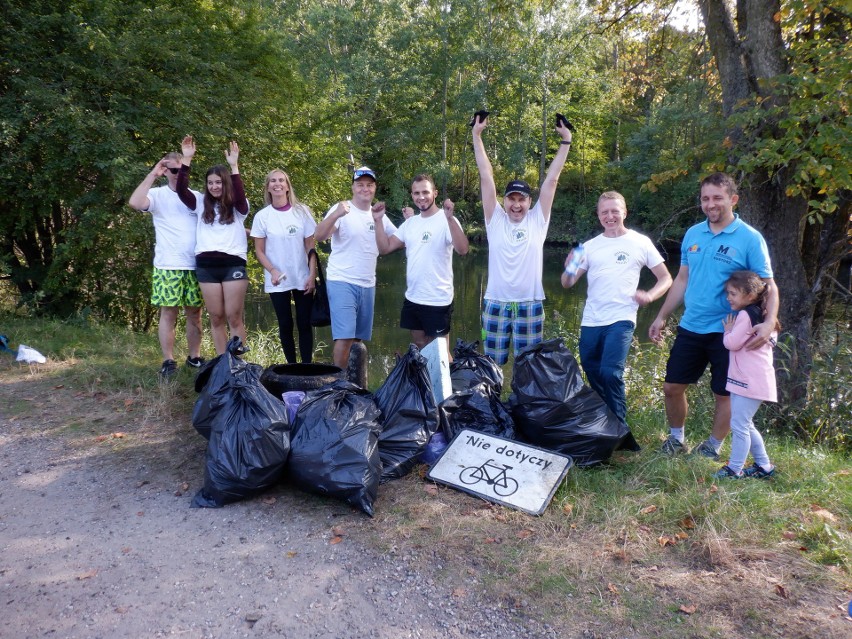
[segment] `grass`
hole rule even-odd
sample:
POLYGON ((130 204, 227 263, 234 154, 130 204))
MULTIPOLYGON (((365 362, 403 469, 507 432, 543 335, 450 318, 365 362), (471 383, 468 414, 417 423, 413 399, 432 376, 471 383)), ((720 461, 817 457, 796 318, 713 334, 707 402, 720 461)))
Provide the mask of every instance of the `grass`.
MULTIPOLYGON (((721 463, 702 458, 669 458, 656 453, 666 434, 660 383, 667 351, 635 344, 627 376, 631 430, 644 449, 638 453, 616 453, 608 465, 570 472, 545 513, 539 518, 493 505, 444 487, 429 491, 417 473, 383 487, 368 529, 373 543, 387 552, 417 551, 449 581, 463 588, 486 588, 500 605, 522 610, 532 607, 552 621, 601 624, 601 635, 714 638, 754 633, 769 637, 839 636, 843 622, 833 605, 849 599, 852 588, 852 466, 846 454, 774 433, 767 436, 767 448, 780 473, 773 481, 711 479, 721 463), (585 617, 565 621, 566 600, 585 617)), ((0 331, 43 352, 52 362, 40 368, 0 361, 3 378, 17 383, 28 378, 45 390, 63 385, 103 398, 104 409, 96 415, 77 415, 71 405, 55 432, 71 439, 120 431, 123 411, 132 409, 157 441, 193 437, 187 418, 195 397, 192 372, 182 367, 174 383, 158 385, 155 374, 160 356, 155 337, 97 325, 4 317, 0 331)), ((698 439, 708 433, 712 402, 708 387, 692 388, 687 437, 698 439)), ((275 361, 278 351, 277 334, 253 334, 251 360, 264 365, 275 361)), ((15 397, 1 409, 9 419, 39 414, 33 398, 15 397)), ((119 452, 132 443, 118 439, 105 442, 119 452)), ((179 463, 165 456, 157 461, 166 467, 179 463)), ((170 443, 171 450, 183 450, 179 441, 170 443)))

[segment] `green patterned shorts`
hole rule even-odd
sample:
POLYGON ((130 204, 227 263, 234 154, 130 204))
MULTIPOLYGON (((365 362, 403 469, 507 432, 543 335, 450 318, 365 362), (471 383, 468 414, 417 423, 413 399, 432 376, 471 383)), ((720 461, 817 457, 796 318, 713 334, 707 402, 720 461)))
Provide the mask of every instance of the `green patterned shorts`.
POLYGON ((178 307, 182 306, 199 307, 203 305, 200 288, 194 270, 168 270, 155 268, 153 270, 151 303, 157 306, 166 307, 178 307))

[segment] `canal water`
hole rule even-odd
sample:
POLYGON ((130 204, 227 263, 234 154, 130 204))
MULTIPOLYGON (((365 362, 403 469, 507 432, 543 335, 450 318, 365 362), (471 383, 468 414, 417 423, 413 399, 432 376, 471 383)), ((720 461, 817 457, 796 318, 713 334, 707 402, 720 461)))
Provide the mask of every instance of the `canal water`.
MULTIPOLYGON (((376 388, 385 379, 395 363, 396 352, 403 353, 408 349, 410 332, 399 327, 399 316, 405 293, 405 260, 404 249, 378 259, 377 282, 373 339, 367 343, 370 360, 368 373, 370 388, 376 388)), ((468 256, 454 255, 455 296, 450 339, 451 349, 459 338, 468 341, 478 340, 480 336, 480 310, 487 277, 487 246, 472 245, 468 256)), ((586 278, 568 291, 561 287, 560 278, 568 249, 561 247, 545 247, 543 283, 545 290, 545 336, 551 335, 560 321, 564 332, 578 334, 586 290, 586 278)), ((248 296, 246 302, 246 319, 249 330, 277 330, 277 321, 267 295, 254 289, 248 296)), ((323 362, 331 361, 331 327, 315 328, 316 353, 314 361, 323 362)), ((648 341, 647 328, 654 318, 661 303, 659 299, 655 304, 638 310, 636 337, 643 342, 648 341)), ((648 270, 644 268, 641 286, 646 288, 652 285, 654 278, 648 270)), ((285 362, 282 353, 280 361, 285 362)))

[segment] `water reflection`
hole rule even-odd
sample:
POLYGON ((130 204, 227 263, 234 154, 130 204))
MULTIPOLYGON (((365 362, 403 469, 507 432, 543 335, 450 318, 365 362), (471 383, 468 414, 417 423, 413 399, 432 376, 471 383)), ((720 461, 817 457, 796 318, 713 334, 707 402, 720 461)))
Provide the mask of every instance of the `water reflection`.
MULTIPOLYGON (((405 251, 398 251, 390 255, 379 258, 377 270, 377 285, 373 340, 367 345, 370 355, 369 379, 371 387, 376 388, 394 366, 396 352, 405 352, 409 343, 410 331, 399 328, 399 316, 405 292, 405 251)), ((487 273, 487 248, 483 246, 471 246, 471 252, 465 257, 454 255, 455 300, 450 339, 452 346, 458 338, 468 341, 479 339, 481 299, 485 289, 487 273)), ((586 278, 570 290, 561 288, 560 279, 567 249, 546 247, 544 255, 545 322, 545 335, 552 333, 557 314, 561 317, 565 331, 578 332, 585 298, 586 278)), ((278 328, 275 316, 267 295, 253 290, 246 300, 246 319, 249 330, 268 330, 278 328)), ((331 327, 315 328, 315 336, 318 349, 316 361, 331 361, 331 327)), ((639 309, 636 336, 640 341, 647 342, 647 327, 653 321, 661 300, 649 307, 639 309)), ((653 275, 644 269, 641 285, 647 288, 653 284, 653 275)))

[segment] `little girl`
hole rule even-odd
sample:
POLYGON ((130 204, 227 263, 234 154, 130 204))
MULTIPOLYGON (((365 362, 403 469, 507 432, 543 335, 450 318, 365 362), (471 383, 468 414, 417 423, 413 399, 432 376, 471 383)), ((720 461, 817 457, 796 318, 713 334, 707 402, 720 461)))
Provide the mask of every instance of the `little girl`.
POLYGON ((730 352, 730 357, 726 389, 731 393, 731 421, 732 441, 729 463, 714 474, 718 478, 734 478, 751 477, 764 479, 774 476, 775 470, 766 452, 763 439, 753 422, 753 417, 763 401, 777 401, 775 373, 773 365, 773 351, 780 326, 777 322, 770 339, 763 347, 748 351, 745 346, 753 336, 753 326, 762 323, 767 285, 755 272, 742 270, 733 272, 725 285, 727 299, 736 316, 729 314, 723 323, 724 331, 723 343, 730 352), (753 466, 743 469, 749 451, 754 459, 753 466))

